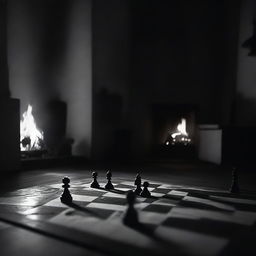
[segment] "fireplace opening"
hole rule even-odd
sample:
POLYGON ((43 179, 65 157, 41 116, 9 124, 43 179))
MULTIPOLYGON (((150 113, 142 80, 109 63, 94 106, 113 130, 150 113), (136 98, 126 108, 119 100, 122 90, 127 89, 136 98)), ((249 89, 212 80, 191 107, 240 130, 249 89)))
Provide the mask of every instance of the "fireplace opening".
POLYGON ((44 132, 39 129, 38 128, 33 115, 32 110, 33 112, 33 107, 29 104, 26 111, 24 112, 22 116, 22 120, 20 122, 20 150, 23 151, 27 151, 42 150, 44 146, 44 137, 43 133, 44 132))
POLYGON ((58 100, 55 100, 48 103, 44 109, 40 111, 40 109, 34 113, 34 109, 32 105, 28 104, 27 108, 22 115, 20 122, 20 150, 22 159, 39 158, 53 158, 67 156, 72 156, 72 150, 73 138, 66 138, 66 114, 67 112, 66 103, 58 100))
POLYGON ((157 104, 153 105, 152 112, 153 127, 152 134, 152 153, 154 157, 179 158, 194 158, 196 155, 196 107, 193 105, 180 104, 170 105, 157 104))
POLYGON ((186 124, 187 122, 185 118, 181 118, 181 122, 177 125, 177 127, 175 131, 171 130, 168 133, 168 135, 164 143, 167 146, 172 145, 176 145, 180 144, 186 146, 190 144, 191 143, 191 139, 187 131, 186 126, 187 126, 186 124))
POLYGON ((22 114, 22 118, 20 122, 20 144, 21 156, 22 158, 36 156, 40 156, 44 153, 46 152, 45 147, 44 139, 44 135, 43 131, 38 128, 35 119, 33 115, 33 109, 32 105, 28 104, 27 110, 22 114))

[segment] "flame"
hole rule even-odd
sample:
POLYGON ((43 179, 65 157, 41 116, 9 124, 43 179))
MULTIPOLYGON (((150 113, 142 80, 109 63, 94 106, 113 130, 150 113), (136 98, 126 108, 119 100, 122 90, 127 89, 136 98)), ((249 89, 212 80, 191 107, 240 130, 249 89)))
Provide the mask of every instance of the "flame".
POLYGON ((181 118, 181 123, 178 124, 177 128, 177 132, 173 133, 171 134, 173 135, 171 135, 174 140, 176 138, 176 136, 181 135, 188 136, 188 134, 186 130, 186 120, 185 118, 181 118))
POLYGON ((35 122, 34 118, 32 114, 32 109, 33 111, 31 104, 30 106, 29 104, 27 109, 23 114, 23 120, 20 121, 20 127, 21 151, 34 150, 38 150, 42 148, 42 143, 44 136, 43 137, 43 132, 38 129, 35 122))

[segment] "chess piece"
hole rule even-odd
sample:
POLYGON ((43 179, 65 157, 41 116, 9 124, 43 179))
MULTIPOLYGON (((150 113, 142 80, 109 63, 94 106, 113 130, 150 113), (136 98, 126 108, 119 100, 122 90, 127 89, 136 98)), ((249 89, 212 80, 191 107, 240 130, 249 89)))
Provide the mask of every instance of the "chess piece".
POLYGON ((151 195, 151 194, 148 189, 149 184, 146 180, 143 184, 143 189, 141 193, 140 192, 140 196, 145 197, 150 197, 151 195))
POLYGON ((90 186, 92 188, 100 188, 100 186, 97 180, 98 174, 97 172, 92 172, 93 181, 90 186))
POLYGON ((108 179, 106 186, 105 184, 105 189, 109 190, 114 189, 114 187, 112 183, 111 182, 112 174, 109 170, 106 175, 107 181, 108 179))
POLYGON ((232 182, 230 190, 231 193, 239 193, 240 191, 238 181, 238 177, 237 170, 238 169, 234 168, 232 174, 232 182))
POLYGON ((141 177, 139 173, 136 175, 136 177, 134 183, 134 184, 136 187, 136 189, 134 191, 136 195, 140 195, 141 191, 142 191, 141 184, 141 177))
POLYGON ((68 177, 64 177, 62 180, 63 184, 62 186, 64 189, 64 190, 60 198, 61 202, 67 204, 71 204, 72 202, 72 197, 69 190, 70 184, 69 186, 70 180, 68 177))
POLYGON ((133 191, 129 191, 127 194, 127 202, 128 206, 124 215, 123 219, 123 223, 128 226, 133 227, 139 226, 138 225, 139 223, 138 218, 138 214, 135 208, 134 209, 134 204, 136 199, 136 195, 133 191))

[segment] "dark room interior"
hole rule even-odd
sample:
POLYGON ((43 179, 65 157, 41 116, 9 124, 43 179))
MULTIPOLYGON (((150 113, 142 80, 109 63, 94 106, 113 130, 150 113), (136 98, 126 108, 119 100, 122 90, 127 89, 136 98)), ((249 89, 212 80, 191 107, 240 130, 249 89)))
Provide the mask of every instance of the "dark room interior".
POLYGON ((0 190, 0 255, 39 255, 126 255, 193 255, 197 256, 256 255, 256 165, 254 161, 256 152, 256 0, 35 0, 0 0, 0 91, 1 135, 0 166, 1 173, 0 190))

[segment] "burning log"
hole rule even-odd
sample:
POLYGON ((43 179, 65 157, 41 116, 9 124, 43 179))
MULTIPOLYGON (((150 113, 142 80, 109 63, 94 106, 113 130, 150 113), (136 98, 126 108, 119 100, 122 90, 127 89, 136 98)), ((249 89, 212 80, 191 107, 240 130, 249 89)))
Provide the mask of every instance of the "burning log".
POLYGON ((31 141, 30 137, 26 136, 28 137, 24 137, 21 141, 22 147, 26 148, 29 147, 29 149, 31 145, 31 141))

